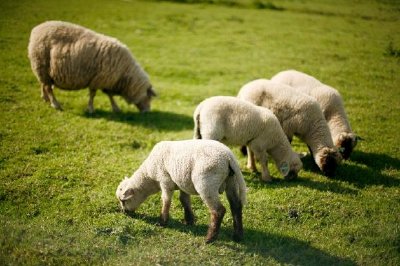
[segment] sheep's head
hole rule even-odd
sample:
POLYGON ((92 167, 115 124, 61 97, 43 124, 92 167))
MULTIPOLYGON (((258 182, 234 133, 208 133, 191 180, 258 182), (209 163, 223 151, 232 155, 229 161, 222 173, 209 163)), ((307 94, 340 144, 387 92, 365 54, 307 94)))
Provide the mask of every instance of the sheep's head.
POLYGON ((151 110, 151 102, 152 98, 156 96, 156 93, 152 87, 151 85, 150 87, 138 96, 137 101, 134 102, 135 106, 136 105, 140 112, 147 112, 151 110))
POLYGON ((116 196, 118 199, 120 203, 121 207, 123 211, 135 211, 139 205, 143 202, 144 199, 142 199, 141 194, 138 190, 133 187, 132 180, 127 177, 125 177, 125 178, 119 185, 116 191, 116 196))
POLYGON ((333 176, 335 172, 337 167, 340 163, 342 159, 342 157, 338 150, 336 148, 332 148, 324 147, 318 153, 316 157, 316 162, 318 166, 325 176, 333 176))
POLYGON ((353 133, 348 133, 344 132, 340 134, 335 144, 338 148, 343 158, 343 159, 347 160, 355 147, 356 147, 357 143, 360 138, 356 135, 353 133))
POLYGON ((286 161, 281 163, 279 166, 279 169, 282 174, 286 180, 289 180, 296 179, 298 175, 298 172, 302 169, 303 165, 298 154, 292 151, 290 163, 286 162, 286 161))

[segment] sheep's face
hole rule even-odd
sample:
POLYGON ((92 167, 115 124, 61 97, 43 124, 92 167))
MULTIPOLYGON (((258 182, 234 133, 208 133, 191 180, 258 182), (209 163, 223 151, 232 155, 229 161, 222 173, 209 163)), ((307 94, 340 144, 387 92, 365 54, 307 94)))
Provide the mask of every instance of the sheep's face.
POLYGON ((121 207, 123 211, 135 211, 142 202, 140 195, 140 193, 132 187, 132 180, 125 177, 125 178, 119 185, 116 191, 116 196, 118 199, 120 203, 121 207))
POLYGON ((296 179, 298 176, 298 172, 302 169, 303 165, 298 154, 293 152, 292 153, 290 163, 284 162, 280 164, 280 170, 285 179, 288 180, 296 179))
POLYGON ((151 102, 152 98, 156 96, 156 94, 152 87, 149 87, 147 90, 138 97, 138 101, 135 102, 135 104, 140 111, 141 112, 147 112, 151 110, 151 102))
POLYGON ((337 142, 336 140, 336 145, 338 148, 343 158, 343 159, 347 160, 350 156, 350 155, 357 144, 358 138, 355 134, 351 133, 341 133, 339 136, 337 142))
POLYGON ((342 158, 341 154, 339 153, 337 149, 333 148, 329 148, 325 147, 319 151, 317 156, 316 157, 316 162, 318 166, 325 176, 333 176, 339 163, 341 162, 342 158))

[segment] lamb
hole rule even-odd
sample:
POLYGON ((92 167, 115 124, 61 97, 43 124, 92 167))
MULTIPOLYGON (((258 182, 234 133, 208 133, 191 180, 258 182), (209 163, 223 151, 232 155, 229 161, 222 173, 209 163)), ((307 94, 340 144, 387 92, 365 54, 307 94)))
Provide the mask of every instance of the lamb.
POLYGON ((286 135, 291 143, 293 135, 296 135, 307 144, 319 169, 327 176, 332 176, 341 160, 341 156, 337 149, 333 144, 332 138, 324 116, 320 107, 316 100, 309 96, 299 92, 287 85, 274 82, 264 79, 258 79, 245 84, 240 90, 237 98, 248 101, 258 106, 262 106, 270 109, 277 117, 286 135))
POLYGON ((148 157, 136 171, 131 178, 126 178, 119 185, 116 191, 116 195, 124 211, 134 211, 148 196, 161 190, 162 208, 160 219, 160 224, 165 226, 168 221, 172 195, 174 190, 180 189, 180 200, 184 209, 185 222, 191 226, 194 222, 194 216, 191 206, 190 195, 199 195, 211 211, 211 220, 206 239, 207 244, 214 241, 217 237, 222 220, 226 211, 219 198, 220 193, 226 192, 233 218, 234 233, 233 237, 235 241, 239 241, 243 238, 242 209, 246 201, 246 185, 238 164, 233 154, 228 147, 216 141, 210 140, 186 140, 182 141, 163 141, 156 144, 148 157))
POLYGON ((64 90, 76 90, 89 88, 88 112, 94 113, 93 102, 97 89, 101 89, 109 97, 113 111, 119 112, 120 110, 113 98, 114 95, 120 95, 130 104, 135 104, 141 112, 149 111, 152 97, 156 95, 146 73, 135 60, 127 47, 116 39, 95 32, 75 24, 59 21, 47 21, 33 28, 30 37, 28 49, 28 54, 33 72, 41 84, 41 98, 50 103, 55 109, 62 110, 61 106, 56 99, 53 93, 53 85, 64 90))
POLYGON ((246 145, 248 149, 248 167, 256 172, 254 154, 262 166, 262 171, 261 180, 269 182, 272 181, 268 168, 268 160, 267 153, 271 155, 282 175, 287 179, 294 179, 302 167, 302 163, 297 153, 293 151, 275 115, 268 109, 256 106, 245 101, 240 100, 235 97, 225 96, 215 96, 205 100, 198 105, 193 115, 195 126, 194 139, 213 139, 227 144, 236 145, 246 145))
POLYGON ((320 82, 320 81, 313 77, 304 73, 294 70, 281 71, 272 78, 271 81, 287 84, 299 91, 304 93, 316 99, 321 107, 328 124, 335 146, 338 147, 344 159, 348 159, 353 150, 361 138, 354 134, 350 126, 344 107, 342 98, 339 92, 333 88, 320 82))

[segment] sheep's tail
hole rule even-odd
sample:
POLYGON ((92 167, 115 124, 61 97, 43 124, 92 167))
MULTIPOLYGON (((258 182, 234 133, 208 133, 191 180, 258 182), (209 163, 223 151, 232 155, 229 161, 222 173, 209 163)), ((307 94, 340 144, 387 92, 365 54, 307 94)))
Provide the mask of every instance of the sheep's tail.
POLYGON ((226 191, 228 192, 226 193, 230 193, 233 191, 234 197, 240 200, 242 206, 246 204, 247 200, 246 201, 246 196, 247 190, 243 175, 237 162, 237 161, 232 153, 229 161, 229 165, 230 171, 229 176, 226 183, 227 187, 226 191))
POLYGON ((202 139, 201 133, 200 130, 200 114, 196 108, 196 110, 194 116, 194 139, 202 139))

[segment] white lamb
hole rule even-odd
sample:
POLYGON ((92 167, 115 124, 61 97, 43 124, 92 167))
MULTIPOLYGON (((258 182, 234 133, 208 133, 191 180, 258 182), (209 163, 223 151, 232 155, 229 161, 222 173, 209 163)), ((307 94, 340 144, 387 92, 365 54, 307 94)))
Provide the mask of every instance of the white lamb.
POLYGON ((246 201, 246 188, 244 179, 234 156, 228 147, 216 141, 210 140, 186 140, 184 141, 164 141, 156 144, 148 157, 130 179, 126 178, 119 185, 116 191, 116 195, 124 211, 134 211, 148 196, 161 190, 161 196, 163 204, 160 219, 160 225, 166 225, 168 221, 172 195, 174 190, 180 189, 180 200, 184 209, 186 224, 194 224, 194 217, 191 206, 190 195, 199 195, 211 211, 211 220, 208 230, 206 241, 208 243, 214 241, 217 237, 222 220, 226 211, 219 198, 219 194, 225 191, 229 202, 233 218, 234 233, 233 237, 237 242, 243 238, 242 208, 246 201))
POLYGON ((304 73, 294 70, 281 71, 270 80, 277 82, 286 84, 305 94, 309 95, 317 100, 321 107, 328 124, 334 143, 341 153, 344 159, 348 159, 351 153, 357 144, 357 140, 362 139, 352 132, 344 107, 342 98, 339 92, 333 88, 320 82, 320 81, 313 77, 304 73))
POLYGON ((135 60, 127 47, 115 39, 95 32, 75 24, 59 21, 48 21, 34 27, 31 33, 28 50, 28 54, 33 72, 41 84, 42 98, 46 101, 50 101, 52 107, 62 110, 53 93, 53 85, 65 90, 77 90, 89 87, 90 94, 88 110, 91 114, 94 110, 93 103, 97 88, 109 96, 113 111, 121 111, 113 99, 113 95, 120 95, 130 104, 135 104, 141 112, 149 111, 151 99, 155 94, 147 75, 135 60))
POLYGON ((256 105, 268 108, 276 115, 286 135, 290 142, 295 134, 307 144, 313 156, 316 163, 320 169, 325 175, 332 176, 341 160, 341 156, 337 149, 333 144, 332 138, 324 116, 320 107, 316 100, 309 96, 299 92, 287 85, 274 82, 264 79, 259 79, 250 82, 243 86, 238 94, 238 98, 248 101, 256 105))
POLYGON ((194 138, 201 139, 214 139, 230 145, 246 145, 248 148, 248 167, 256 172, 254 154, 262 166, 262 174, 261 179, 265 181, 271 181, 272 179, 268 170, 268 160, 267 153, 271 155, 275 162, 277 167, 286 179, 291 179, 296 178, 298 173, 302 167, 302 163, 297 153, 293 151, 275 115, 268 109, 256 106, 245 101, 240 100, 235 97, 223 96, 217 96, 206 99, 197 106, 193 116, 195 125, 194 134, 194 138))

